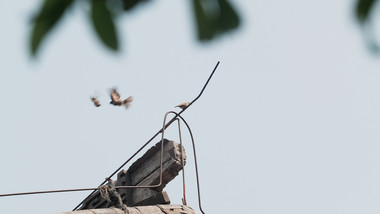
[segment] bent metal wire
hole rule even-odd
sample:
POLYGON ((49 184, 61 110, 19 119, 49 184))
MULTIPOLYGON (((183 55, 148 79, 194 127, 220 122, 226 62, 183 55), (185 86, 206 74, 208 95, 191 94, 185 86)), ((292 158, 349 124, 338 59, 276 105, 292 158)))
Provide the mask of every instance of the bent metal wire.
POLYGON ((163 126, 156 134, 152 137, 125 162, 105 179, 97 188, 81 188, 71 189, 53 190, 43 191, 27 192, 4 194, 0 194, 0 197, 14 196, 25 195, 37 194, 56 193, 64 192, 87 191, 93 191, 72 210, 78 210, 78 207, 82 205, 84 201, 90 197, 103 185, 118 172, 128 163, 140 152, 154 139, 162 132, 161 143, 160 166, 160 180, 159 184, 148 186, 117 186, 114 188, 153 188, 158 187, 162 185, 162 169, 163 149, 164 135, 165 129, 169 127, 177 119, 178 123, 181 150, 181 161, 183 173, 183 204, 187 205, 186 204, 185 185, 185 181, 184 162, 182 152, 182 140, 180 128, 180 122, 179 118, 184 122, 187 127, 192 140, 193 149, 195 165, 197 183, 198 195, 198 201, 200 210, 204 214, 201 206, 200 189, 198 169, 196 155, 194 138, 190 128, 188 124, 181 115, 184 111, 188 108, 196 101, 200 98, 216 70, 220 62, 218 61, 212 72, 209 77, 198 96, 194 100, 190 102, 188 106, 184 108, 178 113, 171 111, 167 112, 164 119, 163 126), (166 121, 168 114, 176 114, 167 124, 166 121))
MULTIPOLYGON (((197 188, 198 200, 199 208, 202 213, 205 214, 205 213, 202 208, 201 203, 201 199, 200 186, 198 169, 197 158, 196 154, 195 143, 193 135, 189 125, 188 124, 184 118, 177 113, 172 111, 171 111, 167 113, 172 113, 176 115, 176 117, 179 117, 185 124, 189 132, 192 142, 193 152, 195 169, 196 173, 197 188)), ((184 203, 182 204, 186 205, 185 188, 185 184, 184 165, 183 166, 182 164, 183 174, 183 191, 184 197, 183 199, 184 203)), ((183 165, 182 149, 182 144, 181 133, 180 135, 181 154, 181 159, 182 163, 183 165)), ((179 127, 180 130, 180 125, 178 125, 179 127)))

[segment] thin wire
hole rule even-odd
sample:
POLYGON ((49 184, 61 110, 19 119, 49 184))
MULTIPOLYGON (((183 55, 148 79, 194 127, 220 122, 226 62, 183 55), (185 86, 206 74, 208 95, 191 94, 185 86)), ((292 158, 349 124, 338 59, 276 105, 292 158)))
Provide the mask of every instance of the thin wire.
POLYGON ((193 151, 194 159, 196 174, 197 185, 198 195, 198 200, 200 211, 204 214, 206 214, 205 213, 202 208, 201 204, 201 200, 200 185, 199 178, 198 167, 196 155, 195 142, 192 132, 189 125, 188 124, 184 118, 180 115, 175 112, 171 111, 169 112, 172 113, 176 115, 176 117, 179 117, 185 124, 188 129, 192 141, 193 151))
POLYGON ((202 208, 201 204, 201 200, 200 185, 198 169, 197 158, 196 154, 195 143, 193 135, 191 130, 190 127, 186 121, 182 116, 178 115, 185 124, 187 127, 192 140, 193 150, 194 155, 194 159, 196 174, 197 185, 198 195, 198 200, 200 211, 204 214, 206 214, 205 213, 202 208))
POLYGON ((81 189, 69 189, 59 190, 41 191, 29 192, 15 193, 5 194, 1 194, 0 197, 15 196, 25 195, 38 194, 55 193, 66 192, 83 191, 97 190, 99 188, 83 188, 81 189))
POLYGON ((184 164, 183 149, 184 149, 182 141, 182 137, 181 130, 180 121, 177 117, 178 124, 178 128, 180 143, 180 155, 181 159, 182 173, 183 192, 183 196, 182 201, 183 205, 187 205, 186 197, 186 193, 185 176, 185 169, 184 164))
POLYGON ((188 106, 183 109, 183 110, 178 113, 178 115, 179 115, 189 107, 196 101, 198 100, 203 93, 208 84, 215 72, 220 62, 218 61, 211 74, 205 84, 198 96, 191 102, 190 102, 188 106))

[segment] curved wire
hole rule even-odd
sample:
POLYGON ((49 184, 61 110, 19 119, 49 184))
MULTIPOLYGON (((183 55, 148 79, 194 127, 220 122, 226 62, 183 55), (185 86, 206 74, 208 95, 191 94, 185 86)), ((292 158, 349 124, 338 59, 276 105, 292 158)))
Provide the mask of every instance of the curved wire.
POLYGON ((205 213, 202 208, 201 201, 200 184, 199 180, 198 165, 196 156, 195 141, 190 127, 186 121, 182 116, 177 113, 173 111, 169 111, 168 113, 172 113, 176 115, 175 118, 179 117, 185 124, 189 132, 192 142, 193 149, 194 161, 195 168, 196 174, 197 186, 198 194, 198 198, 199 208, 202 213, 205 214, 205 213))
POLYGON ((183 110, 178 113, 177 114, 179 115, 189 107, 196 101, 198 100, 203 93, 208 84, 215 72, 220 62, 218 61, 212 72, 209 77, 202 89, 198 96, 192 101, 190 102, 188 106, 186 106, 183 110))
POLYGON ((185 205, 187 205, 186 197, 185 174, 184 160, 183 153, 183 147, 181 129, 180 121, 177 117, 178 127, 178 128, 180 143, 180 155, 181 159, 182 173, 183 192, 182 204, 185 205))

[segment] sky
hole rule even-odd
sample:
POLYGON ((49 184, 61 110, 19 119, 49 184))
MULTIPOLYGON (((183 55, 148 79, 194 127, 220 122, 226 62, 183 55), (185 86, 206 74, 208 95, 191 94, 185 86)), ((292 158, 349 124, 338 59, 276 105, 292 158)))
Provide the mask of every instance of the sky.
MULTIPOLYGON (((40 4, 39 0, 17 0, 0 2, 0 23, 2 27, 0 75, 0 171, 0 194, 19 192, 96 187, 160 129, 166 112, 174 110, 177 104, 195 99, 218 61, 220 65, 201 98, 182 114, 191 127, 195 139, 200 176, 202 207, 206 213, 299 214, 336 214, 379 213, 380 187, 380 57, 372 54, 366 47, 361 30, 353 16, 354 1, 248 0, 234 0, 233 4, 241 14, 242 24, 239 29, 204 45, 197 41, 189 2, 172 0, 153 1, 118 19, 121 52, 114 53, 106 49, 95 36, 86 16, 84 4, 77 5, 46 40, 37 59, 32 59, 28 53, 29 20, 40 4), (134 100, 129 110, 109 105, 109 90, 116 86, 122 96, 133 96, 134 100), (90 96, 98 96, 103 105, 97 109, 90 101, 90 96)), ((70 211, 90 193, 76 192, 0 198, 1 213, 15 214, 26 213, 54 213, 70 211)), ((199 213, 190 136, 183 130, 184 145, 188 155, 186 170, 187 203, 199 213)), ((173 204, 181 203, 181 177, 177 177, 165 188, 173 204)), ((177 128, 173 124, 164 137, 178 142, 177 128)), ((380 22, 373 22, 374 32, 380 40, 380 22)))

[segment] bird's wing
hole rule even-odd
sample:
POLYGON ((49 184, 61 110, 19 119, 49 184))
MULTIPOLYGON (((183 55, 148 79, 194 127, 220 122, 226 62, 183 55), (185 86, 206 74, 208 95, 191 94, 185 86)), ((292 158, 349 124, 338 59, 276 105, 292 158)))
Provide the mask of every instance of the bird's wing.
POLYGON ((128 98, 124 100, 124 103, 129 103, 133 101, 133 97, 131 96, 128 97, 128 98))
POLYGON ((117 89, 112 89, 111 94, 111 98, 114 102, 115 101, 119 99, 120 99, 120 95, 119 94, 116 90, 117 89))
POLYGON ((124 105, 125 103, 126 108, 129 108, 131 104, 132 100, 133 102, 133 98, 134 97, 130 96, 128 98, 124 100, 124 105))

